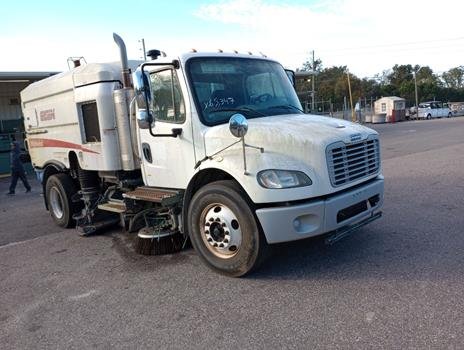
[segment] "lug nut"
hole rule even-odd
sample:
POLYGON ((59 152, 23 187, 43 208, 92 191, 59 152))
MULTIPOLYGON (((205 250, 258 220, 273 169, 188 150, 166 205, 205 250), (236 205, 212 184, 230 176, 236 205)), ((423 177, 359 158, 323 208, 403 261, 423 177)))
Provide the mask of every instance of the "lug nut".
POLYGON ((217 219, 214 221, 219 222, 221 221, 220 218, 215 218, 217 219))
POLYGON ((207 240, 208 242, 212 242, 212 238, 208 238, 207 240))
POLYGON ((218 245, 220 246, 219 247, 223 248, 224 246, 224 244, 222 243, 218 245))
POLYGON ((205 230, 205 234, 209 234, 209 230, 205 230))
POLYGON ((210 222, 206 222, 206 224, 205 225, 209 227, 210 226, 210 222))
POLYGON ((226 227, 226 223, 222 223, 222 227, 226 227))
POLYGON ((212 222, 214 221, 214 218, 210 217, 212 218, 209 218, 209 221, 212 222))
POLYGON ((224 239, 223 242, 223 243, 227 243, 225 244, 229 243, 229 240, 228 239, 224 239))

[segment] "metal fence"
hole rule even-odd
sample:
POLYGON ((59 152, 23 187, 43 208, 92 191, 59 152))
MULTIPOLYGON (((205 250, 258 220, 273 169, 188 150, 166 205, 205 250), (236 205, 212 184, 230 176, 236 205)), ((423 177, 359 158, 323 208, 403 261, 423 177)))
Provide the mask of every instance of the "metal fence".
MULTIPOLYGON (((306 92, 299 92, 298 96, 305 112, 311 114, 316 114, 328 116, 340 119, 351 120, 352 118, 352 112, 348 97, 345 97, 343 103, 336 104, 329 100, 318 100, 314 101, 314 109, 312 109, 311 91, 306 92)), ((374 101, 377 99, 373 97, 359 99, 360 107, 359 113, 361 121, 365 121, 365 115, 374 115, 374 101)), ((357 101, 353 101, 353 110, 354 108, 357 101)), ((356 118, 356 111, 353 111, 355 120, 356 118)))

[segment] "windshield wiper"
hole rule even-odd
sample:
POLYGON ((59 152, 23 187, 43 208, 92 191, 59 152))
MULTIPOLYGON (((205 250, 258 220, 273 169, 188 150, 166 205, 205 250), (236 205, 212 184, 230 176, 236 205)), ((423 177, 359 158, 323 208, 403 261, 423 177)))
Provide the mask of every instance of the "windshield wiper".
POLYGON ((209 112, 209 113, 222 112, 248 112, 253 113, 257 116, 267 116, 267 115, 261 112, 248 107, 242 107, 238 108, 230 108, 218 109, 210 111, 209 112))
POLYGON ((287 109, 296 110, 304 114, 304 111, 301 109, 295 106, 291 105, 279 105, 275 106, 271 106, 266 109, 274 109, 278 108, 283 109, 287 109))

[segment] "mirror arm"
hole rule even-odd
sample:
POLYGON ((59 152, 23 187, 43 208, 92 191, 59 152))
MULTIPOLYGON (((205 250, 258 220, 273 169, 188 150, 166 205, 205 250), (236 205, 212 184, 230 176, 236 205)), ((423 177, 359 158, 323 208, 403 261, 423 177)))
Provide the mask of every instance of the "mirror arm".
POLYGON ((247 147, 259 150, 261 152, 259 153, 264 153, 264 149, 263 147, 259 147, 251 145, 245 143, 245 147, 247 147))
POLYGON ((246 155, 246 150, 244 136, 241 137, 242 149, 243 158, 244 170, 244 175, 248 175, 249 173, 247 172, 246 155))
POLYGON ((177 60, 172 60, 172 62, 165 63, 159 62, 146 62, 141 65, 141 71, 144 72, 144 67, 149 66, 173 66, 173 68, 178 69, 180 68, 180 62, 177 60))
POLYGON ((212 158, 214 157, 220 153, 241 142, 242 142, 242 139, 239 139, 239 140, 223 148, 209 156, 206 156, 202 159, 197 162, 194 167, 195 171, 201 164, 201 163, 209 159, 210 160, 214 159, 212 158))

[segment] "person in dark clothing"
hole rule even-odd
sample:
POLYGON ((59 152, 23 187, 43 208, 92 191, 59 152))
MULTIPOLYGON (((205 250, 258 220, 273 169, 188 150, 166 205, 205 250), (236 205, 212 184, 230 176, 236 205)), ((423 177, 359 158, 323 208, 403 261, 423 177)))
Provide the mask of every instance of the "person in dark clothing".
POLYGON ((12 175, 10 188, 9 189, 8 195, 14 195, 16 186, 18 179, 21 179, 25 188, 26 188, 26 193, 31 191, 31 187, 28 182, 22 163, 20 159, 20 146, 17 141, 13 141, 11 145, 10 159, 11 169, 11 175, 12 175))

